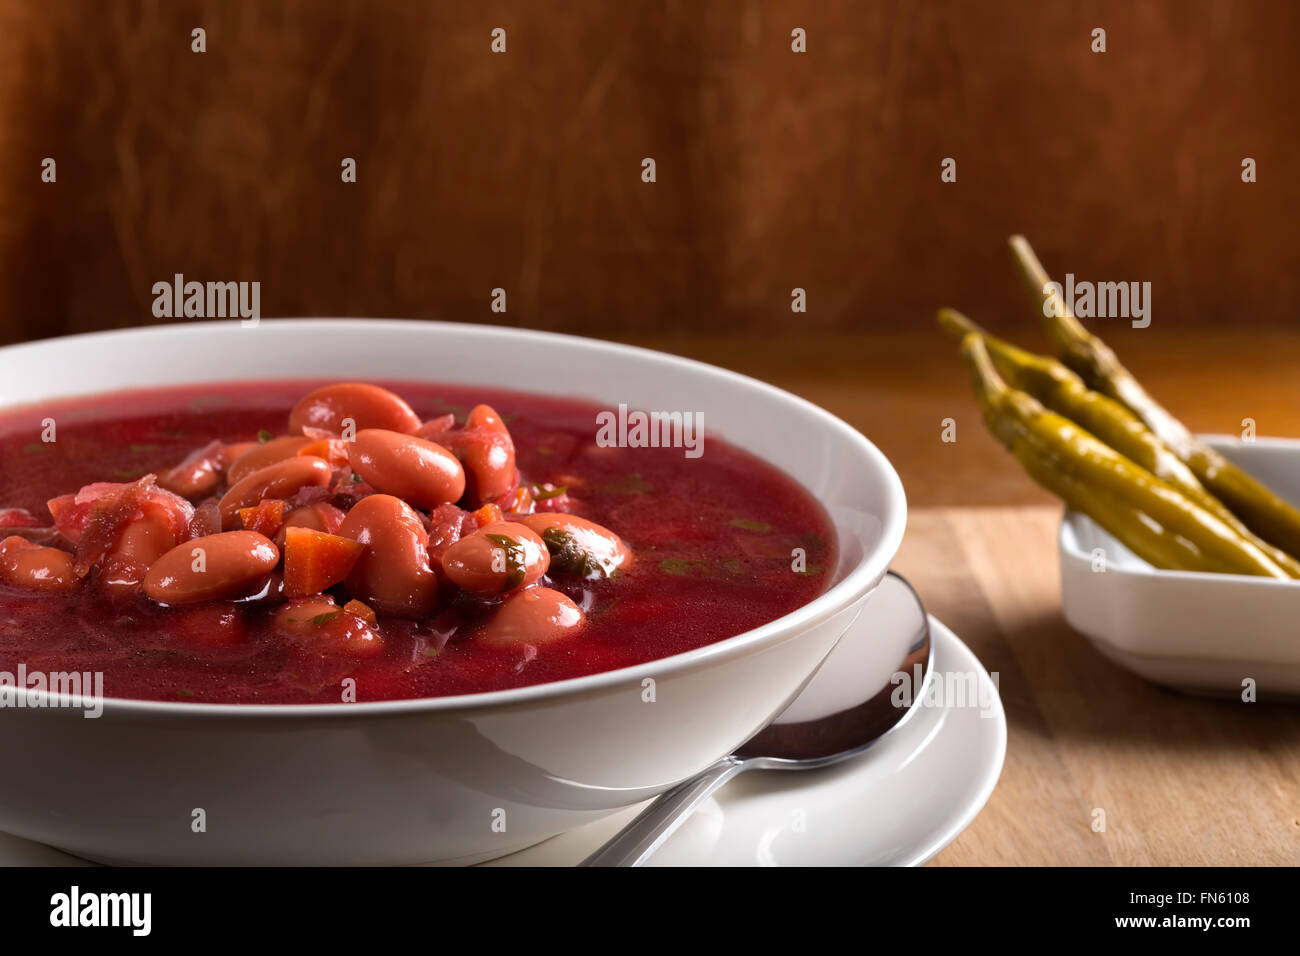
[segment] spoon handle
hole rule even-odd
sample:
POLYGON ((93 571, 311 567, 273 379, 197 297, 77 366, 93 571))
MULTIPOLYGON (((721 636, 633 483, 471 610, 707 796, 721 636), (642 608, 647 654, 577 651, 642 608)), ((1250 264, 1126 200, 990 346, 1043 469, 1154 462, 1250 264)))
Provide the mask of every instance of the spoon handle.
POLYGON ((746 768, 746 762, 734 756, 726 756, 693 777, 660 795, 632 822, 578 865, 604 867, 639 866, 667 840, 701 803, 727 782, 746 768))

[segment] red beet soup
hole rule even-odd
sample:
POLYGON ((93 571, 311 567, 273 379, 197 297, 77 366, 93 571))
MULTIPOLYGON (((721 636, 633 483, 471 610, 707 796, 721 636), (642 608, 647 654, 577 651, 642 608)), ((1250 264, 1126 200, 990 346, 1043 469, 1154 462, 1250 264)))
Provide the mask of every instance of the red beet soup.
POLYGON ((0 411, 0 669, 10 673, 101 672, 106 697, 212 703, 328 703, 433 697, 499 690, 587 675, 692 651, 774 620, 818 597, 830 583, 836 559, 834 533, 822 505, 783 472, 709 434, 696 458, 681 447, 631 447, 598 441, 601 408, 585 402, 497 390, 421 383, 294 382, 227 383, 129 391, 0 411))

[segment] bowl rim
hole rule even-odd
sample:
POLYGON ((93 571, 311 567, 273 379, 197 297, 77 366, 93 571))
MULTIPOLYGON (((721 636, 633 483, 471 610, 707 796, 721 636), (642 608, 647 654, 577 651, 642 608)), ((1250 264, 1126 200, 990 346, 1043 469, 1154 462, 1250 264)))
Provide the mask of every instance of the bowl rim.
MULTIPOLYGON (((683 367, 727 386, 756 391, 793 406, 865 456, 878 473, 885 501, 878 540, 843 578, 808 603, 771 622, 694 650, 608 671, 510 689, 448 696, 326 704, 239 704, 140 700, 104 696, 101 717, 247 719, 310 718, 334 720, 355 716, 377 716, 485 710, 500 711, 557 698, 590 695, 653 676, 657 681, 681 672, 691 671, 766 645, 774 645, 845 610, 867 594, 887 569, 900 545, 906 524, 907 504, 903 483, 888 458, 862 433, 815 403, 758 379, 711 364, 657 350, 577 335, 518 327, 418 319, 320 318, 262 318, 260 325, 364 332, 377 336, 394 329, 433 328, 503 339, 541 338, 578 345, 612 357, 621 356, 683 367)), ((56 337, 0 347, 0 361, 19 359, 66 347, 70 343, 104 343, 105 349, 125 346, 133 338, 188 335, 200 330, 212 331, 218 322, 202 321, 141 326, 56 337)), ((57 695, 59 705, 42 709, 81 717, 87 695, 57 695)), ((25 694, 29 700, 41 701, 56 695, 11 685, 0 687, 0 700, 25 694)), ((50 400, 99 394, 95 392, 70 393, 50 400)), ((7 409, 42 403, 38 401, 3 406, 7 409)), ((152 383, 141 383, 131 388, 160 387, 152 383)))

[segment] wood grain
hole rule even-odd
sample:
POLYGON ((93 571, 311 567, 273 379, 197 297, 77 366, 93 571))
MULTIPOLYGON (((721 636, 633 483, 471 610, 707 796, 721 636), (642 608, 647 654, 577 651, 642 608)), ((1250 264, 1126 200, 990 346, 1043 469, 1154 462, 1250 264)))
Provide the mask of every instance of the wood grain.
POLYGON ((961 636, 991 673, 996 671, 1009 725, 1007 760, 996 791, 974 824, 935 860, 937 865, 1183 865, 1300 864, 1300 713, 1294 705, 1208 700, 1151 685, 1101 657, 1062 617, 1055 543, 1060 511, 1054 507, 924 509, 913 512, 896 568, 913 582, 929 609, 961 636), (1105 812, 1105 832, 1091 829, 1097 808, 1105 812))

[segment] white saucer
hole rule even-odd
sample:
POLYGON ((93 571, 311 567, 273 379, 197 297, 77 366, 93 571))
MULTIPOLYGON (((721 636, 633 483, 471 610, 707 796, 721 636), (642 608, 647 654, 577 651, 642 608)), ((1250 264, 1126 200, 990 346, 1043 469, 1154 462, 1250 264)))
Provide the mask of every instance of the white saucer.
MULTIPOLYGON (((939 687, 956 688, 965 678, 979 683, 974 705, 937 698, 857 760, 819 771, 752 771, 737 778, 700 809, 655 853, 649 866, 841 865, 919 865, 930 859, 959 835, 981 811, 999 778, 1005 754, 1007 729, 1004 712, 994 684, 975 656, 952 631, 932 616, 933 664, 939 687)), ((642 804, 485 865, 569 866, 585 858, 640 812, 642 804)))
MULTIPOLYGON (((934 674, 939 688, 954 688, 967 679, 977 683, 976 701, 959 704, 950 692, 920 710, 861 758, 826 770, 797 772, 759 771, 743 774, 700 809, 651 857, 650 866, 724 865, 918 865, 932 858, 967 826, 984 806, 1002 770, 1007 734, 1005 715, 993 683, 972 652, 943 624, 931 616, 934 674)), ((641 805, 484 865, 569 866, 585 858, 640 811, 641 805)), ((94 865, 49 847, 0 833, 0 866, 94 865)))

